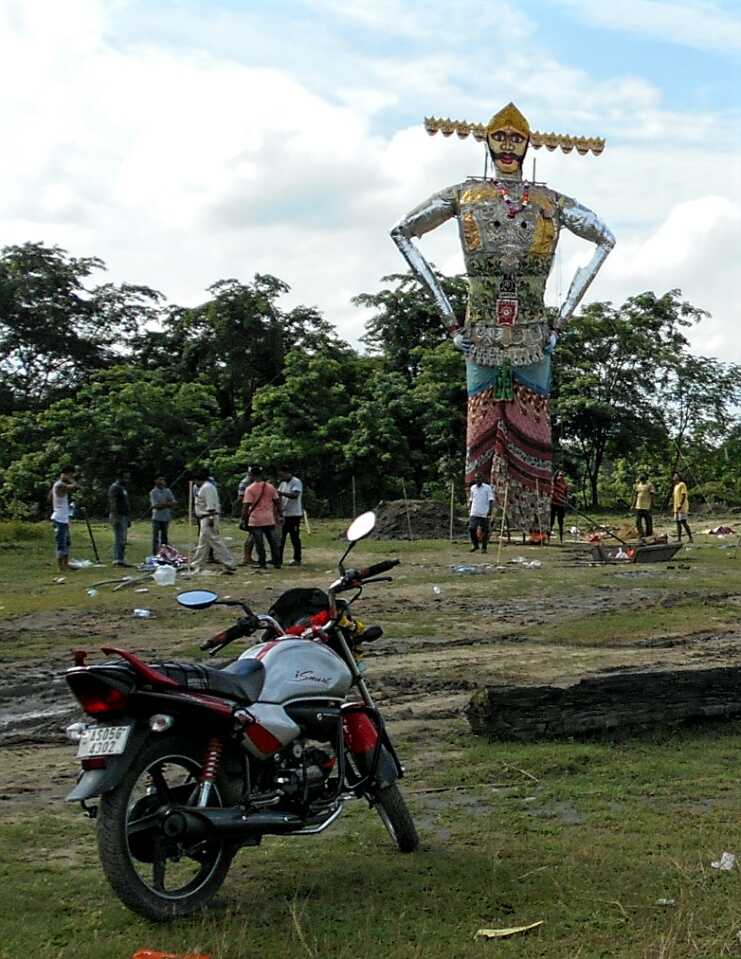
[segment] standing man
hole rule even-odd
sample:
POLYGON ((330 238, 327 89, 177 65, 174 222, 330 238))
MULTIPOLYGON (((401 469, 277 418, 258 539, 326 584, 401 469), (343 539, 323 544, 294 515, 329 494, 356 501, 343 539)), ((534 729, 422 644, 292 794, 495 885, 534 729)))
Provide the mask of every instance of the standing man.
POLYGON ((561 546, 563 543, 564 519, 568 501, 569 487, 565 475, 562 470, 557 470, 554 474, 552 481, 551 494, 551 510, 550 515, 549 538, 552 534, 554 522, 557 518, 559 531, 559 539, 561 546))
MULTIPOLYGON (((254 536, 246 529, 246 525, 240 521, 240 529, 247 530, 247 536, 244 544, 242 565, 247 566, 253 563, 254 536)), ((244 494, 246 489, 250 483, 250 467, 248 467, 246 472, 239 482, 237 493, 237 499, 241 512, 244 502, 244 494)))
POLYGON ((127 531, 131 524, 129 499, 127 486, 130 480, 130 475, 129 471, 119 470, 116 475, 116 479, 108 489, 109 512, 109 519, 114 533, 113 554, 113 566, 128 567, 132 564, 125 563, 125 551, 127 543, 127 531))
POLYGON ((176 501, 171 491, 167 486, 164 477, 160 476, 155 479, 153 488, 150 492, 150 504, 152 508, 152 555, 157 555, 161 545, 168 545, 168 528, 172 517, 171 508, 176 505, 176 501))
POLYGON ((280 482, 278 489, 281 499, 284 520, 283 524, 280 547, 280 558, 282 564, 286 539, 290 536, 293 552, 293 558, 289 565, 300 566, 302 562, 302 546, 300 536, 300 526, 303 515, 302 497, 303 485, 301 480, 294 476, 289 466, 281 465, 278 471, 280 482))
POLYGON ((680 543, 682 539, 682 527, 686 530, 689 542, 693 542, 692 534, 688 524, 687 518, 689 509, 687 487, 682 477, 679 473, 675 472, 673 476, 673 503, 674 517, 677 527, 677 538, 680 543))
POLYGON ((67 572, 71 570, 69 563, 69 556, 71 540, 70 535, 70 511, 69 494, 79 487, 74 478, 74 468, 70 465, 66 465, 61 468, 58 478, 54 483, 49 494, 52 506, 51 520, 53 525, 55 537, 56 556, 59 572, 67 572))
POLYGON ((264 479, 264 473, 260 467, 255 466, 250 471, 251 484, 245 489, 242 516, 243 524, 253 536, 258 555, 258 564, 261 569, 267 569, 264 539, 267 538, 271 554, 272 565, 277 569, 281 568, 281 554, 275 528, 276 520, 282 520, 281 499, 275 487, 264 479))
POLYGON ((495 503, 495 498, 492 486, 484 482, 481 474, 477 474, 475 482, 470 489, 469 499, 470 507, 469 530, 472 545, 469 552, 477 552, 480 544, 482 553, 487 553, 488 542, 490 531, 490 519, 495 503))
POLYGON ((198 485, 195 497, 195 513, 199 528, 199 539, 192 561, 192 568, 197 572, 201 572, 208 562, 212 551, 214 561, 225 566, 226 572, 233 573, 236 568, 235 562, 220 532, 219 524, 220 510, 220 502, 217 489, 207 470, 199 467, 192 475, 198 485))
POLYGON ((654 485, 648 481, 647 474, 641 473, 634 487, 634 499, 633 506, 636 518, 636 526, 640 538, 650 537, 653 533, 652 510, 654 505, 655 491, 654 485))

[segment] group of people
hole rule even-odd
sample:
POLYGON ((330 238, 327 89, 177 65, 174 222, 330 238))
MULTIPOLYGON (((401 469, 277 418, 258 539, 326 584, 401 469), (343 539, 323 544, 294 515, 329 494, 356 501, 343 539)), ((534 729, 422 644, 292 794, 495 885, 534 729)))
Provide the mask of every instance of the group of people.
MULTIPOLYGON (((477 474, 474 484, 470 486, 468 499, 469 509, 469 532, 471 543, 471 552, 480 551, 486 554, 491 530, 491 525, 496 507, 496 498, 493 486, 485 482, 481 474, 477 474)), ((569 488, 565 475, 562 470, 556 470, 552 477, 550 493, 550 520, 547 534, 541 527, 539 518, 534 518, 536 526, 530 533, 550 539, 552 535, 555 521, 558 525, 560 542, 563 543, 565 513, 568 504, 569 488)))
MULTIPOLYGON (((303 516, 303 484, 286 464, 278 469, 279 483, 277 487, 267 481, 261 467, 253 467, 240 483, 238 494, 241 507, 240 527, 248 533, 244 551, 244 564, 251 564, 253 551, 257 551, 257 566, 267 569, 265 544, 267 540, 272 566, 280 570, 287 539, 291 541, 293 556, 290 565, 302 565, 301 521, 303 516)), ((193 470, 194 489, 193 508, 199 531, 198 543, 190 565, 199 572, 212 560, 223 565, 227 571, 233 571, 237 564, 220 531, 221 504, 216 484, 205 468, 193 470)), ((71 497, 79 487, 73 465, 65 465, 52 485, 50 493, 57 565, 60 572, 70 571, 70 522, 72 515, 71 497)), ((122 469, 108 489, 109 520, 113 534, 113 566, 130 567, 125 558, 131 515, 129 495, 130 472, 122 469)), ((149 495, 152 529, 151 553, 155 556, 162 546, 169 546, 169 526, 177 501, 163 476, 157 476, 149 495)))
MULTIPOLYGON (((632 507, 635 513, 636 527, 640 538, 646 538, 653 535, 653 515, 656 493, 655 485, 650 481, 647 474, 642 473, 635 484, 634 489, 634 497, 632 507)), ((693 537, 688 523, 689 503, 687 485, 680 473, 674 472, 672 479, 672 495, 673 517, 676 524, 677 534, 677 540, 681 543, 685 531, 689 542, 693 543, 693 537)))
MULTIPOLYGON (((469 533, 471 541, 471 552, 486 552, 490 536, 491 524, 497 504, 493 487, 479 474, 469 490, 469 533)), ((635 513, 637 530, 640 538, 644 539, 653 536, 653 513, 656 490, 646 474, 642 473, 635 484, 632 508, 635 513)), ((558 523, 559 541, 563 543, 565 513, 569 503, 569 486, 563 470, 556 470, 552 478, 550 492, 550 521, 547 533, 539 528, 536 533, 549 539, 553 534, 554 523, 558 523)), ((677 539, 680 543, 685 532, 689 542, 694 542, 688 522, 689 505, 687 485, 681 475, 675 471, 672 480, 673 515, 677 531, 677 539)))
MULTIPOLYGON (((257 551, 257 566, 261 569, 268 569, 266 549, 267 542, 272 566, 276 569, 282 568, 286 541, 290 537, 293 555, 290 565, 300 566, 302 562, 301 523, 303 516, 303 484, 287 464, 278 468, 279 486, 275 486, 267 480, 261 467, 253 466, 240 483, 238 493, 241 506, 240 528, 248 534, 244 547, 243 566, 253 562, 253 553, 257 551)), ((206 469, 198 469, 192 474, 196 483, 194 507, 199 529, 199 539, 192 561, 192 567, 196 570, 203 569, 211 557, 230 571, 235 571, 237 564, 219 531, 220 502, 216 485, 206 469)))

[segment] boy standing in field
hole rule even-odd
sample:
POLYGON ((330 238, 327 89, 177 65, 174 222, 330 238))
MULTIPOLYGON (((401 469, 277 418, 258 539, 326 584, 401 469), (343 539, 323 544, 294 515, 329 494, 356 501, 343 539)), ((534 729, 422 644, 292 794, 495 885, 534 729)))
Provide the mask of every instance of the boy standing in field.
POLYGON ((70 572, 69 557, 71 540, 70 535, 70 511, 69 494, 79 487, 74 478, 74 468, 70 465, 64 465, 61 470, 58 478, 54 483, 50 492, 52 507, 51 521, 54 529, 57 565, 60 572, 70 572))
POLYGON ((636 527, 641 538, 648 537, 653 534, 652 512, 655 494, 655 486, 648 481, 648 476, 644 473, 639 475, 638 480, 634 487, 634 499, 633 506, 636 518, 636 527))
POLYGON ((673 477, 673 503, 674 517, 677 527, 677 538, 680 543, 682 539, 682 527, 686 530, 689 542, 693 542, 692 534, 687 521, 688 511, 688 496, 686 484, 679 473, 675 473, 673 477))
POLYGON ((290 536, 293 552, 293 558, 290 565, 300 566, 302 562, 302 546, 300 536, 300 528, 303 511, 302 499, 303 489, 302 481, 294 475, 290 467, 286 465, 280 465, 278 472, 280 483, 278 489, 281 499, 286 501, 282 504, 283 516, 284 520, 280 545, 280 556, 282 564, 286 540, 290 536))

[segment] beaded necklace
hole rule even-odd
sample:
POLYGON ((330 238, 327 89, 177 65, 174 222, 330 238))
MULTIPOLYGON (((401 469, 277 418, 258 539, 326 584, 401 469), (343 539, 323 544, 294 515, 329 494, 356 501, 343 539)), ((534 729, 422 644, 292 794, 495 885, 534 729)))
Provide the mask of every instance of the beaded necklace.
POLYGON ((504 202, 507 209, 507 215, 509 219, 512 219, 526 207, 529 205, 529 184, 527 181, 523 182, 521 198, 518 204, 513 202, 505 185, 499 181, 495 181, 494 185, 498 195, 504 202))

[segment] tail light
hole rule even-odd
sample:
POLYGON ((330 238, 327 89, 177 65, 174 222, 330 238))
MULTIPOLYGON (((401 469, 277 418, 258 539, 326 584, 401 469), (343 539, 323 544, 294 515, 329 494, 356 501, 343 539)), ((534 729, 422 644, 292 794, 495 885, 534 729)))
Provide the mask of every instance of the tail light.
POLYGON ((87 714, 96 717, 122 711, 128 699, 127 693, 97 678, 89 673, 83 673, 67 677, 71 690, 87 714))

